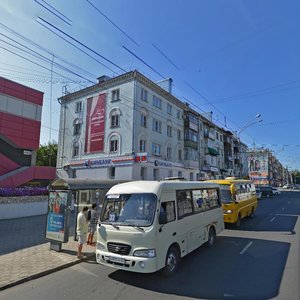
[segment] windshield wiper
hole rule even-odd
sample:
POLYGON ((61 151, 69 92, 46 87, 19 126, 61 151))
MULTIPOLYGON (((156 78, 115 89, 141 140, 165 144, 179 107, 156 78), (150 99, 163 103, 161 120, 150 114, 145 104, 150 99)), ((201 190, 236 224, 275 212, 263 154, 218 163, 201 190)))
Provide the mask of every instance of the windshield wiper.
POLYGON ((123 225, 127 226, 131 226, 143 232, 144 232, 144 229, 143 228, 132 223, 124 223, 123 225))

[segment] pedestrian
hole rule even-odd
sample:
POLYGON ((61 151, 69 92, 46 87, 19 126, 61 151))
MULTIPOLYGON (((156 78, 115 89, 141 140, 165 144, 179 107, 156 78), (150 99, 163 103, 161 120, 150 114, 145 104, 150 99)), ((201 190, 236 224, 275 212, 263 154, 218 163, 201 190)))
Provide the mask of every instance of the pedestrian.
POLYGON ((96 210, 97 204, 95 203, 93 203, 91 209, 89 209, 88 214, 88 219, 89 223, 88 230, 88 235, 87 244, 89 245, 93 245, 93 241, 94 233, 95 233, 98 220, 98 215, 96 210))
POLYGON ((77 228, 76 230, 78 238, 78 255, 77 253, 78 258, 82 259, 83 258, 82 251, 83 245, 86 241, 86 237, 88 230, 88 223, 87 219, 88 207, 86 206, 84 206, 79 214, 78 213, 77 220, 77 228))

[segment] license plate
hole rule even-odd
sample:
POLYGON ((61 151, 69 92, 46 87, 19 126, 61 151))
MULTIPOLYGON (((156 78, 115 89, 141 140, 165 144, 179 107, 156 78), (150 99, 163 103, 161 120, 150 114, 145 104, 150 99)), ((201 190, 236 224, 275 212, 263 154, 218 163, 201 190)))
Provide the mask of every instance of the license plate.
POLYGON ((112 262, 123 264, 125 264, 125 259, 120 257, 118 257, 110 256, 110 259, 108 259, 112 262))

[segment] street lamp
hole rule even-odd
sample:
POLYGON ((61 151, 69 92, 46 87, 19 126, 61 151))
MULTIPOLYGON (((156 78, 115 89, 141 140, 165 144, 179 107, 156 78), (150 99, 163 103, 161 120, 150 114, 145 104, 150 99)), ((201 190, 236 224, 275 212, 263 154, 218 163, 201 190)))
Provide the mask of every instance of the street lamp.
POLYGON ((239 138, 241 133, 246 129, 252 125, 257 124, 255 123, 259 123, 263 121, 264 120, 260 119, 261 115, 260 113, 255 116, 255 121, 251 121, 248 123, 243 127, 241 129, 237 134, 238 139, 239 138))

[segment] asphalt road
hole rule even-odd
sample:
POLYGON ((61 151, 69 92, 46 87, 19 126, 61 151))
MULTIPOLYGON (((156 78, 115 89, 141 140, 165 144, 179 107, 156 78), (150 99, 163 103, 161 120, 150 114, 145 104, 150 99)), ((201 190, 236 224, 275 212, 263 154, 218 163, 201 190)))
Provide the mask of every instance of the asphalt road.
POLYGON ((177 274, 170 278, 162 278, 159 273, 149 274, 137 274, 118 270, 98 265, 93 261, 83 263, 38 279, 31 281, 1 292, 0 299, 94 299, 192 299, 288 299, 295 300, 300 299, 299 281, 300 277, 299 253, 300 241, 298 227, 300 231, 300 221, 297 222, 300 211, 300 192, 293 191, 286 191, 279 196, 261 199, 254 219, 245 219, 238 230, 234 228, 227 228, 218 238, 216 245, 210 249, 203 246, 183 259, 177 274))

